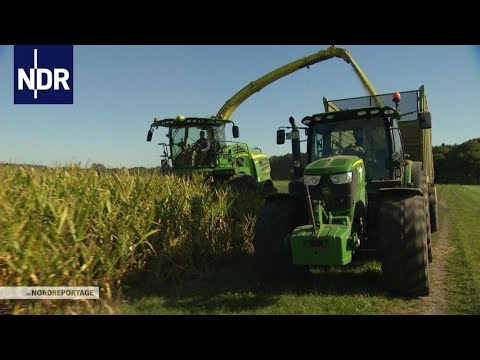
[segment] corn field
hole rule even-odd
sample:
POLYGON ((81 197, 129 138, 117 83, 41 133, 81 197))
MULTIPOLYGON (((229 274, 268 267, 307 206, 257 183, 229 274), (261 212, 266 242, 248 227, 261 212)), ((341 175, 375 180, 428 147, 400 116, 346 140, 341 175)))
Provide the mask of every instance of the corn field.
POLYGON ((33 300, 0 303, 0 309, 16 313, 32 313, 93 312, 98 303, 110 312, 110 305, 121 291, 123 278, 132 271, 150 268, 159 279, 169 284, 179 284, 186 278, 202 273, 210 269, 217 258, 226 254, 250 252, 256 211, 262 200, 253 193, 234 193, 224 188, 214 189, 199 176, 190 178, 132 173, 127 170, 107 172, 81 169, 78 165, 44 169, 6 165, 0 167, 0 286, 100 286, 100 301, 94 302, 33 300))

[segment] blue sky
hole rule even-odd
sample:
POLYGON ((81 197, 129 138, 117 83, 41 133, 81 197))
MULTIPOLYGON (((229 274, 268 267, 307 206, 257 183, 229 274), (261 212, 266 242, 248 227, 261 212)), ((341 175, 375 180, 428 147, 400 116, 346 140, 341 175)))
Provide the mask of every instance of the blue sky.
MULTIPOLYGON (((13 105, 13 46, 0 46, 0 162, 9 162, 53 165, 75 161, 84 164, 98 162, 111 167, 156 166, 160 163, 160 148, 154 144, 166 139, 157 132, 152 143, 145 142, 146 134, 153 117, 165 118, 183 114, 187 116, 210 116, 215 114, 225 101, 251 81, 284 64, 325 48, 329 45, 240 46, 74 46, 74 105, 13 105)), ((476 105, 480 100, 480 46, 384 46, 336 45, 346 48, 365 72, 379 93, 414 90, 425 84, 433 121, 433 144, 458 143, 480 136, 480 119, 476 105)), ((275 133, 278 126, 287 126, 289 115, 301 120, 304 116, 323 111, 322 98, 345 98, 367 95, 350 66, 340 59, 333 59, 294 73, 272 84, 243 103, 230 117, 240 127, 241 141, 258 146, 270 156, 290 152, 289 144, 279 146, 275 144, 275 133)))

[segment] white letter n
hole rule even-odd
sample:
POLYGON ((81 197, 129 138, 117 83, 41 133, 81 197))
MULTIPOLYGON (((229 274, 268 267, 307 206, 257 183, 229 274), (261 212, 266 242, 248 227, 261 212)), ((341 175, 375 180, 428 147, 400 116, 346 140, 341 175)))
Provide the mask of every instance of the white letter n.
POLYGON ((25 82, 29 90, 34 90, 35 88, 35 69, 29 69, 29 76, 28 76, 23 68, 19 68, 18 71, 18 88, 19 90, 23 90, 23 83, 25 82))

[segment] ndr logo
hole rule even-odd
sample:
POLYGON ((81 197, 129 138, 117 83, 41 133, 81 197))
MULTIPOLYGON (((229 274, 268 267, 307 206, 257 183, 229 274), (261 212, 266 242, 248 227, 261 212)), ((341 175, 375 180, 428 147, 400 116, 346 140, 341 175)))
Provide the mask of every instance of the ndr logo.
POLYGON ((14 104, 73 104, 73 45, 67 46, 22 46, 14 46, 14 104))

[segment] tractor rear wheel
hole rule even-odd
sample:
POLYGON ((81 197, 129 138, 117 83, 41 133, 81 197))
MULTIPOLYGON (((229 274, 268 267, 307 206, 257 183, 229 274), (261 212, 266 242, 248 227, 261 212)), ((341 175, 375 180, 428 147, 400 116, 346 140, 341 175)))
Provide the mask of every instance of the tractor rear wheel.
POLYGON ((303 214, 302 202, 289 198, 274 198, 272 199, 266 199, 266 202, 257 215, 253 244, 255 252, 255 258, 260 261, 263 265, 274 265, 272 266, 291 264, 291 250, 290 245, 286 240, 287 235, 293 231, 299 224, 299 214, 303 214))
POLYGON ((428 255, 427 234, 426 217, 424 196, 412 194, 398 193, 381 200, 379 211, 379 235, 382 257, 382 269, 385 286, 388 290, 410 296, 424 296, 429 294, 428 255))
POLYGON ((427 223, 427 234, 428 254, 428 258, 429 262, 432 262, 433 258, 431 243, 431 234, 432 230, 431 223, 431 217, 429 201, 429 188, 425 171, 421 162, 414 162, 412 170, 412 180, 414 187, 422 190, 426 209, 427 223))

